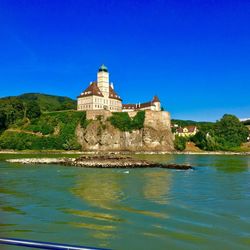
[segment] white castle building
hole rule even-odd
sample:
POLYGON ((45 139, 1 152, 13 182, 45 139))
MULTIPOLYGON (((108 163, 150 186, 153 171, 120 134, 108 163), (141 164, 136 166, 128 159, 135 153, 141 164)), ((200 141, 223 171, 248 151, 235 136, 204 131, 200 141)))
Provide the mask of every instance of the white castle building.
POLYGON ((91 82, 89 86, 77 97, 77 110, 109 110, 112 112, 120 112, 122 111, 127 112, 141 110, 148 110, 161 111, 161 104, 157 96, 154 96, 153 100, 149 102, 136 104, 122 104, 122 100, 118 94, 114 91, 114 87, 112 83, 110 83, 109 78, 109 73, 107 67, 103 64, 99 69, 97 75, 97 81, 91 82))

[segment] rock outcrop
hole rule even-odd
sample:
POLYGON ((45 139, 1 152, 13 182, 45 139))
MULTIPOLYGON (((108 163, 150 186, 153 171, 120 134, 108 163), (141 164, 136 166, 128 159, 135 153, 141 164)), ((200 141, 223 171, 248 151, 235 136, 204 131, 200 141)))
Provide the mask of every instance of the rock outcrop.
POLYGON ((98 155, 92 156, 86 155, 76 158, 35 158, 13 159, 9 159, 5 161, 13 163, 30 164, 62 164, 66 166, 84 167, 91 168, 164 168, 171 169, 186 170, 193 169, 193 167, 189 165, 179 164, 166 164, 150 161, 137 159, 130 157, 109 155, 98 155))
MULTIPOLYGON (((155 111, 145 110, 145 116, 144 127, 139 130, 134 130, 130 132, 125 132, 121 131, 113 126, 111 124, 107 119, 96 119, 91 121, 86 128, 83 128, 79 125, 76 130, 78 141, 82 146, 82 149, 85 151, 93 150, 94 151, 173 151, 173 136, 171 132, 170 123, 170 117, 168 112, 160 111, 159 112, 155 111)), ((98 113, 99 118, 100 118, 100 114, 98 113)))

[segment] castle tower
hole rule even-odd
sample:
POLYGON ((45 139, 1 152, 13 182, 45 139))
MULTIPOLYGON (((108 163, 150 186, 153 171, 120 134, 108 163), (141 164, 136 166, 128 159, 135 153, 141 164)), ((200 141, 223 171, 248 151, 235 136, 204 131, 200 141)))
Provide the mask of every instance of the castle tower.
POLYGON ((155 95, 152 101, 152 102, 155 106, 155 108, 156 106, 155 111, 161 111, 161 104, 159 98, 156 96, 155 95))
POLYGON ((103 63, 99 69, 97 75, 97 84, 100 90, 103 94, 105 98, 108 98, 109 96, 109 73, 107 68, 103 63))

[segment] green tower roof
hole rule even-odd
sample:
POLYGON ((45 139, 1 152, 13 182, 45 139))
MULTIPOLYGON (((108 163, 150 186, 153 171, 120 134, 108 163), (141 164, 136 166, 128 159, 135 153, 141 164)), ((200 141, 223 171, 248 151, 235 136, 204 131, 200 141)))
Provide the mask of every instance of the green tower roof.
POLYGON ((102 64, 99 69, 98 71, 100 72, 101 71, 108 72, 108 68, 103 64, 102 64))

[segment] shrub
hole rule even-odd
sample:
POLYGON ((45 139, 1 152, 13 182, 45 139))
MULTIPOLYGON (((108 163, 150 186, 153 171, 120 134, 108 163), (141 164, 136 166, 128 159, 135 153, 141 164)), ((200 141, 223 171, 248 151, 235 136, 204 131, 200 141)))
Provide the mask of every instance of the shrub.
POLYGON ((127 112, 117 112, 113 113, 109 120, 113 126, 117 128, 122 131, 130 131, 139 129, 143 128, 145 117, 145 111, 138 111, 135 117, 131 119, 129 116, 127 112))
POLYGON ((78 143, 76 138, 72 138, 65 141, 67 142, 63 144, 63 148, 66 150, 77 150, 81 149, 81 145, 78 143))
POLYGON ((87 120, 86 117, 86 112, 83 112, 83 113, 80 119, 80 125, 82 128, 86 128, 90 122, 90 120, 87 120))
POLYGON ((175 136, 174 145, 175 149, 178 150, 182 151, 185 150, 186 146, 186 141, 188 140, 184 137, 179 136, 175 136))
POLYGON ((30 119, 39 117, 41 114, 41 112, 40 107, 36 101, 28 101, 25 106, 26 106, 26 116, 30 119))

